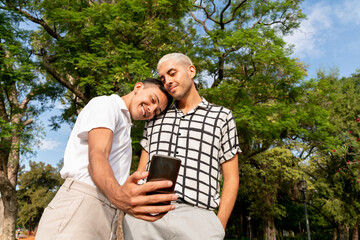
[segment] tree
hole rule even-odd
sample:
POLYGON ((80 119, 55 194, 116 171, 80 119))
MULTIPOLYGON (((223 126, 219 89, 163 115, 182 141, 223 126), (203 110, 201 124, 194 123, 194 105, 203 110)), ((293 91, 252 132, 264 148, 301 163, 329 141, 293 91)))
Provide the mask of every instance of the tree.
POLYGON ((19 207, 19 211, 18 224, 23 226, 27 226, 28 229, 33 230, 37 225, 45 208, 49 203, 55 195, 57 191, 63 182, 63 180, 60 176, 59 169, 55 168, 48 164, 41 162, 37 163, 32 161, 29 161, 30 170, 26 171, 21 171, 19 177, 19 181, 17 195, 19 207))
MULTIPOLYGON (((190 12, 193 19, 200 24, 202 29, 201 39, 195 43, 196 50, 201 57, 196 66, 205 68, 213 78, 212 88, 217 86, 226 80, 231 80, 238 81, 238 84, 245 84, 258 74, 260 75, 273 73, 274 80, 283 79, 282 84, 287 85, 291 80, 292 75, 299 74, 299 67, 297 63, 289 58, 290 52, 281 37, 290 33, 299 26, 301 20, 305 17, 300 8, 301 0, 291 1, 267 1, 251 0, 233 1, 229 0, 225 1, 208 1, 194 1, 194 5, 190 12), (290 67, 293 71, 287 71, 290 67)), ((301 74, 296 76, 301 77, 301 74)))
POLYGON ((264 239, 276 239, 277 234, 277 228, 275 225, 275 219, 283 219, 286 215, 286 210, 284 206, 279 203, 279 199, 284 199, 284 196, 289 196, 295 199, 295 196, 299 194, 294 189, 298 180, 301 176, 302 172, 298 164, 300 160, 289 150, 284 147, 277 147, 269 150, 254 157, 252 164, 244 164, 242 168, 242 179, 253 179, 250 181, 245 181, 241 186, 241 191, 246 197, 244 199, 249 205, 249 215, 253 220, 260 219, 267 219, 262 224, 264 239), (254 169, 253 164, 258 167, 254 169))
POLYGON ((39 58, 42 68, 48 77, 55 79, 69 90, 64 99, 69 100, 70 106, 64 113, 62 117, 67 120, 73 120, 79 110, 92 98, 99 95, 118 93, 123 94, 128 92, 132 84, 147 77, 153 76, 156 63, 160 56, 168 51, 183 49, 184 45, 188 44, 192 34, 187 31, 180 20, 189 5, 189 1, 181 1, 171 2, 163 0, 144 1, 140 0, 98 1, 83 1, 49 0, 37 1, 33 0, 24 2, 17 2, 5 1, 6 10, 13 11, 25 17, 39 26, 41 30, 32 33, 32 43, 33 51, 39 58))
MULTIPOLYGON (((84 105, 95 96, 115 93, 121 95, 129 92, 135 82, 156 75, 155 69, 158 59, 164 54, 171 51, 178 51, 183 52, 191 47, 195 32, 190 26, 185 26, 181 20, 190 5, 190 0, 173 1, 161 0, 144 1, 140 0, 92 1, 42 0, 18 1, 0 0, 3 4, 2 8, 25 17, 39 27, 39 31, 33 31, 31 35, 32 51, 38 58, 38 64, 47 79, 56 81, 69 90, 61 99, 65 106, 62 116, 53 116, 52 120, 54 129, 59 128, 59 122, 66 121, 73 123, 84 105)), ((137 143, 141 137, 144 122, 134 122, 133 133, 134 154, 141 154, 137 143)))
POLYGON ((349 77, 339 79, 336 73, 326 74, 319 71, 316 91, 319 95, 319 105, 330 112, 330 122, 332 126, 331 135, 336 136, 336 141, 319 148, 311 159, 308 171, 310 176, 314 179, 313 183, 317 192, 313 197, 313 204, 315 208, 331 222, 334 229, 334 238, 345 239, 349 239, 349 230, 353 231, 353 239, 357 239, 360 206, 359 203, 359 189, 360 191, 358 169, 357 160, 356 155, 359 151, 359 132, 358 115, 360 111, 359 102, 360 93, 359 84, 360 76, 358 72, 349 77))
POLYGON ((44 94, 56 93, 56 89, 51 87, 51 83, 43 83, 37 77, 34 72, 34 66, 31 60, 31 54, 23 45, 22 39, 25 39, 26 33, 13 26, 20 20, 15 16, 1 10, 0 15, 0 94, 0 187, 1 197, 4 208, 4 215, 2 239, 15 239, 15 226, 17 214, 16 185, 20 163, 19 154, 31 151, 29 142, 34 140, 36 127, 33 123, 33 119, 47 104, 38 106, 30 104, 30 101, 37 100, 46 103, 44 94))
MULTIPOLYGON (((4 210, 3 203, 4 202, 0 201, 0 222, 3 222, 4 220, 4 210)), ((3 227, 1 223, 0 225, 0 237, 2 236, 2 232, 3 230, 2 229, 3 227)))

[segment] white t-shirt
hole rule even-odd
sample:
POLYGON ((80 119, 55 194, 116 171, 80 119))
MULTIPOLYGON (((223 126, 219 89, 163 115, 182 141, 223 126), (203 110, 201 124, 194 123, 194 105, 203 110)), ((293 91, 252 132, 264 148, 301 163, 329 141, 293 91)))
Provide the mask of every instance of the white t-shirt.
POLYGON ((91 185, 95 187, 88 170, 89 159, 88 152, 88 133, 91 129, 102 127, 110 129, 113 133, 113 141, 111 151, 109 157, 109 161, 115 177, 120 184, 123 184, 129 175, 132 153, 131 139, 130 135, 131 127, 131 119, 130 114, 122 98, 114 94, 110 96, 102 96, 93 98, 84 108, 79 115, 69 138, 65 152, 64 159, 64 166, 60 172, 62 178, 73 178, 91 185))

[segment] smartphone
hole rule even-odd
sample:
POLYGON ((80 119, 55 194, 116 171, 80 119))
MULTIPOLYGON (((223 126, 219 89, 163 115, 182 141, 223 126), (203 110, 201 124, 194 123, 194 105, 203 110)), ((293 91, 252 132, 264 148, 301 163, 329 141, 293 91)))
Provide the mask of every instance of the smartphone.
MULTIPOLYGON (((181 160, 175 157, 157 154, 154 154, 150 162, 149 174, 147 178, 147 182, 155 181, 170 180, 173 182, 172 186, 168 188, 159 189, 155 191, 146 193, 149 195, 156 194, 163 194, 174 193, 175 186, 181 164, 181 160)), ((169 205, 171 202, 161 202, 154 205, 169 205)))

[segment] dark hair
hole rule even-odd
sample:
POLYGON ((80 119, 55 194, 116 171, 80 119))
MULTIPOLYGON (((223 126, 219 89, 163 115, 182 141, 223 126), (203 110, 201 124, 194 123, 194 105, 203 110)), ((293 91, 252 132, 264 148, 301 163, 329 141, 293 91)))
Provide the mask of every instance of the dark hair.
POLYGON ((148 78, 142 81, 141 81, 144 85, 146 88, 146 85, 151 84, 156 86, 166 95, 168 102, 166 108, 163 110, 166 111, 172 103, 173 99, 171 95, 167 92, 163 84, 159 79, 152 78, 148 78))

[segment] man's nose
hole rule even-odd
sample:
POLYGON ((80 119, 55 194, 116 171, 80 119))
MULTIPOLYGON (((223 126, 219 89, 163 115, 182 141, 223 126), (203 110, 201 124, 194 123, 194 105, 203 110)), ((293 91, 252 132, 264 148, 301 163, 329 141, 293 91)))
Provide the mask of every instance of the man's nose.
POLYGON ((159 105, 156 103, 153 104, 148 106, 148 112, 154 114, 155 114, 156 110, 157 109, 159 105))
POLYGON ((149 113, 149 118, 151 118, 155 116, 155 114, 156 104, 152 104, 150 107, 149 105, 147 109, 149 113))
POLYGON ((171 77, 165 77, 165 84, 163 85, 171 85, 173 81, 171 77))

